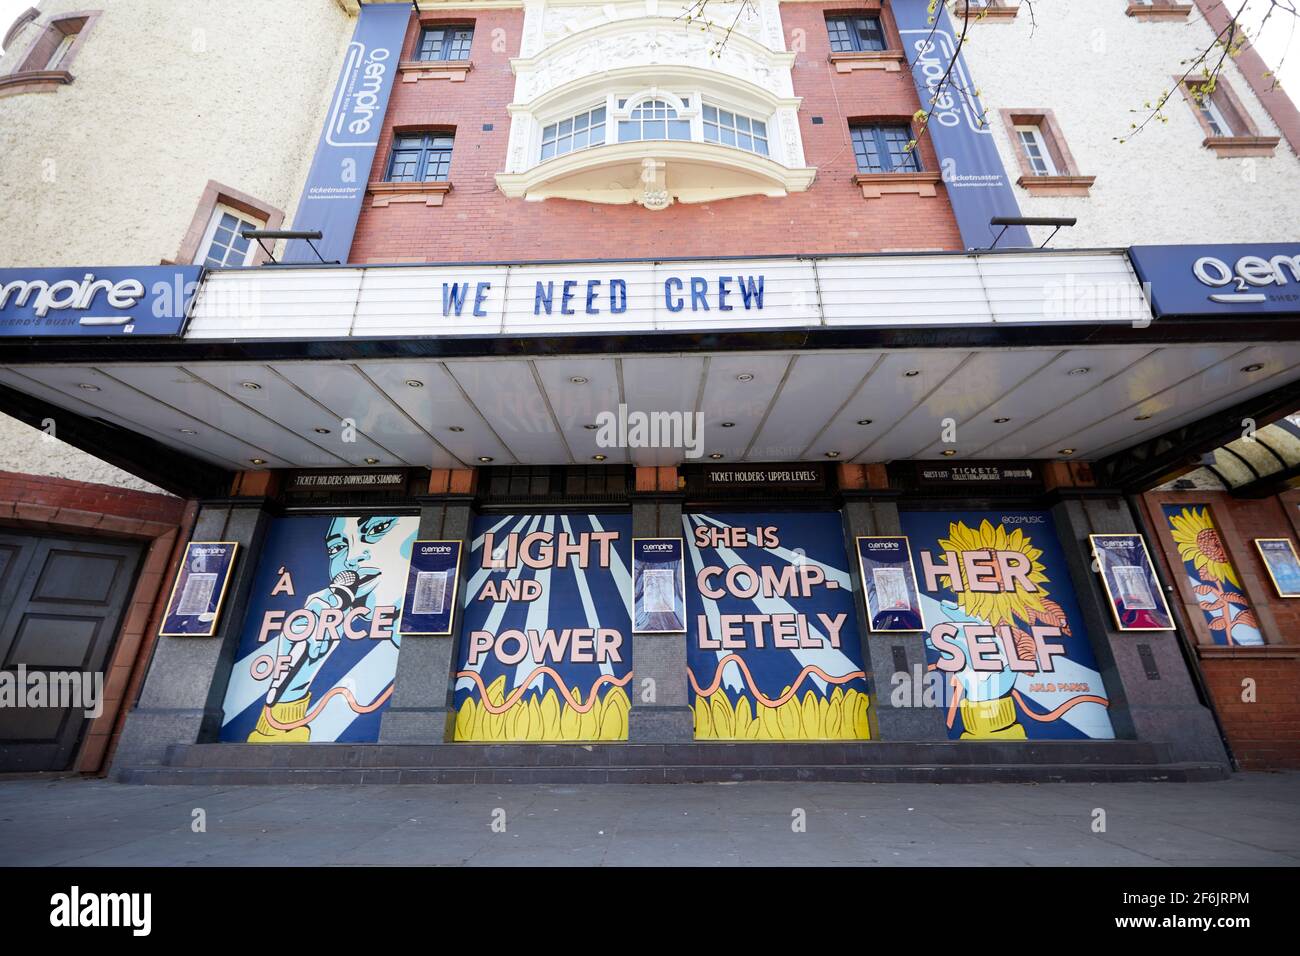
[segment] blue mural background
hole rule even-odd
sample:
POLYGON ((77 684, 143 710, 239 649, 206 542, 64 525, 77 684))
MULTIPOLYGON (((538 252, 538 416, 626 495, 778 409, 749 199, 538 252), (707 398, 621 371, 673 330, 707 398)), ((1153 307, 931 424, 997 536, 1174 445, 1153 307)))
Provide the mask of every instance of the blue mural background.
MULTIPOLYGON (((712 512, 683 515, 683 525, 689 559, 687 566, 688 664, 691 676, 690 699, 696 714, 696 739, 864 739, 869 737, 868 694, 840 513, 712 512), (778 571, 803 564, 817 565, 830 583, 814 587, 810 596, 744 598, 729 594, 717 599, 704 596, 698 586, 698 575, 704 567, 746 565, 760 573, 765 566, 778 571), (761 649, 748 640, 745 650, 701 648, 701 615, 710 640, 718 640, 722 615, 793 613, 805 617, 810 634, 823 638, 823 649, 771 647, 770 636, 761 649), (748 528, 747 547, 699 546, 695 534, 696 528, 748 528), (843 616, 838 649, 830 646, 817 613, 843 616), (775 527, 780 545, 760 548, 754 528, 775 527), (756 691, 770 700, 778 700, 790 687, 796 695, 778 708, 759 702, 756 691), (718 676, 720 662, 734 654, 743 661, 753 682, 733 659, 721 667, 721 683, 707 695, 718 676), (811 673, 798 683, 802 671, 812 664, 840 682, 811 673)), ((724 587, 721 574, 710 577, 710 587, 724 587)))
MULTIPOLYGON (((937 625, 948 621, 959 626, 961 635, 954 640, 970 657, 965 625, 1006 623, 1025 631, 1052 618, 1062 621, 1070 633, 1049 640, 1064 646, 1066 654, 1054 658, 1054 672, 1029 673, 1004 667, 999 671, 974 671, 967 660, 966 667, 952 676, 962 687, 961 699, 969 706, 958 706, 949 697, 949 738, 1000 737, 1011 739, 1050 739, 1113 738, 1115 734, 1107 712, 1106 692, 1074 592, 1054 522, 1048 512, 1018 511, 931 512, 901 511, 902 530, 910 538, 926 620, 932 635, 937 625), (960 544, 956 551, 990 549, 1018 550, 1033 560, 1039 593, 1032 594, 1018 587, 993 599, 967 591, 965 599, 948 585, 929 590, 921 554, 928 550, 936 562, 942 559, 944 539, 960 544), (1055 719, 1042 719, 1059 710, 1055 719)), ((932 669, 938 664, 942 655, 927 636, 926 655, 932 669)))

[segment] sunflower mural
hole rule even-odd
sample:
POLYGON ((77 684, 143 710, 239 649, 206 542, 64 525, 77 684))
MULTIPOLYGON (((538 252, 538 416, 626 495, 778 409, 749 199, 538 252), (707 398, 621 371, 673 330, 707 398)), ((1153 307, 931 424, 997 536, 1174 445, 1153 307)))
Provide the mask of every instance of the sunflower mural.
POLYGON ((930 670, 946 674, 946 719, 951 739, 1043 739, 1114 738, 1102 679, 1081 620, 1051 516, 1044 512, 959 513, 903 512, 903 531, 910 537, 929 633, 925 643, 930 670))
POLYGON ((1189 586, 1196 596, 1216 644, 1249 646, 1264 644, 1256 616, 1211 516, 1208 506, 1165 504, 1163 511, 1183 563, 1189 586))
POLYGON ((455 689, 455 741, 545 742, 618 741, 627 740, 630 699, 626 688, 632 679, 630 610, 631 516, 622 515, 564 514, 482 515, 475 521, 455 689))

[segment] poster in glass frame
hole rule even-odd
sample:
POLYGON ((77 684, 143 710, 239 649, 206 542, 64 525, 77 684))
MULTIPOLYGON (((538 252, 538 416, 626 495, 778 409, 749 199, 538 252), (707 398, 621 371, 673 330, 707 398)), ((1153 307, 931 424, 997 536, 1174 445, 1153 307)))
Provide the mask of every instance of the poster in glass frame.
POLYGON ((1143 536, 1136 533, 1089 534, 1090 546, 1115 625, 1122 632, 1172 631, 1176 628, 1143 536))

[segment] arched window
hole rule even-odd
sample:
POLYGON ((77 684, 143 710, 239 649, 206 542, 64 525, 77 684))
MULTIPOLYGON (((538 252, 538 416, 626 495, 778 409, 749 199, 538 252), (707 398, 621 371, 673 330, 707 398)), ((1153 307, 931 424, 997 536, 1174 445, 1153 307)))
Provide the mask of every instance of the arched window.
MULTIPOLYGON (((664 99, 647 99, 634 106, 629 112, 628 118, 618 121, 618 142, 629 142, 647 140, 691 140, 691 123, 689 119, 680 118, 676 107, 664 99)), ((682 99, 682 107, 689 107, 689 101, 682 99)), ((626 101, 620 101, 619 108, 625 107, 626 101)))

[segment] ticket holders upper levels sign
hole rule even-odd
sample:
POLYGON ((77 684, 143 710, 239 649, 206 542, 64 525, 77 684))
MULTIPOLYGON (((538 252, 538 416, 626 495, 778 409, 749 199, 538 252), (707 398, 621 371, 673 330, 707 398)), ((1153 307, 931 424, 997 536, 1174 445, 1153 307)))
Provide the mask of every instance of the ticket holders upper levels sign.
POLYGON ((870 738, 869 699, 840 515, 836 513, 695 513, 682 516, 689 555, 687 663, 697 739, 817 740, 870 738))
POLYGON ((630 703, 627 687, 632 678, 630 601, 631 516, 625 514, 487 514, 476 518, 468 565, 455 694, 457 741, 626 741, 630 703))

